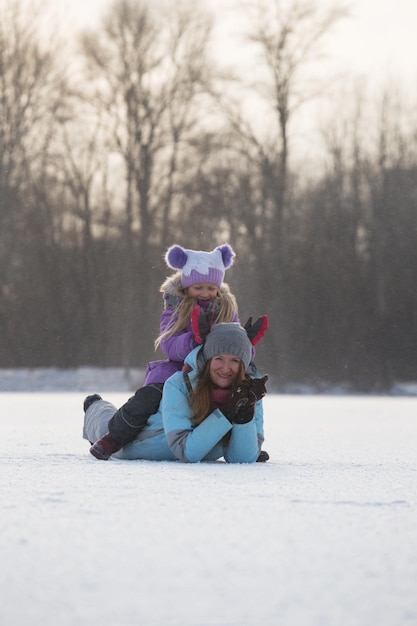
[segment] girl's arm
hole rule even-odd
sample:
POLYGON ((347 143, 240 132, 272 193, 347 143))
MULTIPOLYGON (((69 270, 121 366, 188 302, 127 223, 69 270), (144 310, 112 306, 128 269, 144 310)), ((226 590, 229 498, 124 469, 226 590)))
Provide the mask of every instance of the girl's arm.
MULTIPOLYGON (((188 325, 187 327, 168 338, 161 341, 160 347, 166 357, 174 361, 182 362, 186 357, 195 347, 191 325, 188 325)), ((177 314, 167 308, 162 314, 161 318, 160 329, 161 333, 167 329, 171 321, 172 316, 177 314)))

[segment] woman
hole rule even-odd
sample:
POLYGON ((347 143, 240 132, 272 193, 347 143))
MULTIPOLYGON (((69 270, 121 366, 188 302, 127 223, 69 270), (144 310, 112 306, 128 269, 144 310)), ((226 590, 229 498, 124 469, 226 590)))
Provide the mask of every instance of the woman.
POLYGON ((209 333, 202 349, 196 349, 185 359, 186 371, 172 375, 165 384, 162 402, 162 412, 165 434, 171 450, 178 459, 185 462, 212 461, 224 457, 226 462, 250 463, 257 461, 264 438, 263 431, 263 409, 261 399, 266 393, 265 383, 268 377, 253 378, 257 371, 251 360, 252 347, 245 330, 237 323, 221 323, 215 325, 209 333))
MULTIPOLYGON (((134 441, 126 445, 113 456, 129 459, 177 460, 185 462, 213 461, 222 458, 227 462, 250 463, 258 460, 263 440, 263 411, 261 399, 266 393, 265 383, 268 377, 256 378, 256 368, 251 361, 252 345, 244 328, 238 322, 214 324, 202 347, 195 348, 185 359, 184 371, 173 374, 165 383, 160 409, 150 417, 147 424, 134 441)), ((114 405, 99 399, 89 406, 85 412, 84 437, 91 442, 97 440, 107 431, 108 421, 114 414, 114 405)))

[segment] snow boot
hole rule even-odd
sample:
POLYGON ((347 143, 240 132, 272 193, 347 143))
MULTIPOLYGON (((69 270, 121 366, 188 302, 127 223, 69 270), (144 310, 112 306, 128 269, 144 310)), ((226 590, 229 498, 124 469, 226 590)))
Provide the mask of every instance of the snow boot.
POLYGON ((269 460, 269 455, 266 451, 262 450, 260 453, 256 462, 265 462, 269 460))
POLYGON ((85 398, 83 406, 84 412, 86 412, 90 405, 99 400, 102 400, 102 397, 98 394, 92 394, 94 395, 90 395, 85 398))
POLYGON ((95 442, 90 449, 90 453, 96 458, 100 460, 108 460, 112 454, 118 451, 122 448, 122 444, 115 440, 110 433, 108 433, 100 439, 95 442))

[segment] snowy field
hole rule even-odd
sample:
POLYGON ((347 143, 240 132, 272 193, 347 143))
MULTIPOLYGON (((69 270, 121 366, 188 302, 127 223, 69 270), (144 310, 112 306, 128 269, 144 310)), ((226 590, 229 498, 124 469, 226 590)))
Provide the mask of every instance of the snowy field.
MULTIPOLYGON (((415 626, 417 622, 417 397, 266 396, 265 403, 266 448, 272 457, 268 463, 250 465, 196 464, 112 460, 100 463, 88 453, 88 443, 81 438, 83 392, 0 393, 0 478, 1 490, 0 543, 0 625, 5 626, 84 626, 96 624, 107 626, 415 626)), ((94 387, 88 391, 97 391, 119 406, 130 395, 94 387)))

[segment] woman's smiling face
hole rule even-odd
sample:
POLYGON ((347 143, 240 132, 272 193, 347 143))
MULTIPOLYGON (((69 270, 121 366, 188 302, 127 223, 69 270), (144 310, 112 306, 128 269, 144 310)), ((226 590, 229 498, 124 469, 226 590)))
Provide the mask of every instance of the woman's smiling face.
POLYGON ((213 357, 210 362, 210 376, 213 383, 221 388, 228 388, 232 386, 239 372, 241 362, 239 358, 229 354, 221 354, 213 357))

